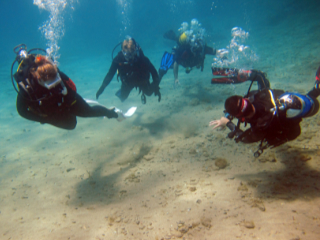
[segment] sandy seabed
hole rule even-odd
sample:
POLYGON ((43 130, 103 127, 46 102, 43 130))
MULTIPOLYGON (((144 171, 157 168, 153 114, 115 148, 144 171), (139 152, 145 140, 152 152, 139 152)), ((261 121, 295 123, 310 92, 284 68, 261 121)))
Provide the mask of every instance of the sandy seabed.
MULTIPOLYGON (((114 80, 100 99, 101 103, 110 106, 115 105, 124 110, 134 105, 138 107, 137 114, 123 122, 105 119, 78 119, 78 127, 72 131, 61 130, 51 126, 30 122, 17 115, 15 108, 15 94, 10 83, 5 83, 0 98, 2 104, 0 118, 0 187, 0 239, 180 239, 285 239, 292 240, 320 238, 320 138, 319 133, 320 115, 302 121, 302 135, 296 140, 274 149, 267 150, 258 158, 253 157, 257 144, 245 145, 226 138, 228 130, 212 131, 208 126, 209 120, 221 118, 225 98, 233 94, 245 94, 248 84, 234 86, 224 85, 210 85, 210 67, 211 59, 207 58, 204 73, 194 69, 188 76, 180 71, 181 86, 177 89, 172 88, 172 72, 167 73, 161 84, 162 100, 159 104, 155 97, 149 97, 143 106, 135 90, 123 104, 113 95, 120 84, 114 80)), ((315 70, 320 64, 319 33, 308 34, 310 29, 320 31, 319 21, 314 21, 305 29, 293 24, 288 30, 288 22, 260 31, 261 41, 256 46, 259 51, 259 69, 266 72, 273 88, 277 88, 305 93, 313 87, 315 70)), ((84 64, 89 67, 77 73, 71 64, 61 67, 76 83, 82 97, 93 98, 109 66, 101 65, 98 79, 89 87, 86 77, 98 73, 90 64, 90 59, 83 59, 84 64)), ((159 63, 162 51, 148 54, 153 63, 159 63)), ((10 79, 7 62, 1 69, 1 79, 10 79)))

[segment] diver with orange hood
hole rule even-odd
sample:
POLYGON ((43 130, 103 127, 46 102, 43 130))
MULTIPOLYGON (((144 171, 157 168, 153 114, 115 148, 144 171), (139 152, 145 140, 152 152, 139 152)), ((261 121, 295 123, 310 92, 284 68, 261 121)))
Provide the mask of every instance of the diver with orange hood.
POLYGON ((39 122, 43 124, 47 123, 60 128, 71 130, 75 128, 77 123, 76 117, 97 117, 118 118, 118 114, 114 109, 109 109, 100 105, 94 106, 90 106, 76 91, 76 87, 72 80, 65 74, 59 70, 54 62, 49 58, 43 55, 31 53, 36 50, 46 51, 42 49, 32 49, 28 52, 25 44, 21 44, 13 49, 16 54, 16 58, 12 65, 11 72, 11 76, 13 85, 18 94, 16 104, 19 115, 29 120, 39 122), (15 63, 19 63, 17 72, 13 74, 13 68, 15 63), (14 80, 17 82, 18 90, 14 84, 14 80))

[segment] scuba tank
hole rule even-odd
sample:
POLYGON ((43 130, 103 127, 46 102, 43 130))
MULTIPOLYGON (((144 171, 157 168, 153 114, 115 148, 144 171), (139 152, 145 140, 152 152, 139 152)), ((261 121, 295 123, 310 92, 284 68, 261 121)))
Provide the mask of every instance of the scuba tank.
POLYGON ((41 101, 50 98, 53 94, 57 93, 57 91, 63 95, 67 95, 67 89, 64 84, 61 80, 59 73, 57 74, 57 78, 55 81, 60 85, 59 89, 53 89, 53 84, 49 85, 46 85, 44 89, 46 88, 48 89, 47 94, 41 96, 41 97, 37 96, 38 91, 41 88, 39 83, 32 77, 30 77, 30 70, 32 67, 36 67, 35 61, 36 55, 35 51, 39 51, 45 53, 47 52, 43 49, 39 48, 34 48, 28 51, 27 52, 27 47, 25 44, 21 44, 16 46, 13 50, 16 55, 16 57, 12 64, 11 71, 11 79, 13 86, 15 90, 20 96, 29 101, 33 102, 37 102, 41 103, 41 101), (16 63, 19 63, 16 73, 13 73, 13 69, 16 63), (22 89, 25 91, 20 91, 22 89))
MULTIPOLYGON (((303 118, 311 116, 315 114, 318 110, 315 106, 315 104, 312 98, 311 98, 306 95, 302 95, 298 93, 287 92, 287 93, 282 94, 278 99, 278 108, 280 111, 282 110, 286 112, 286 118, 291 119, 303 118)), ((270 111, 274 111, 274 108, 270 110, 270 111)))
POLYGON ((34 62, 35 58, 34 54, 32 54, 33 52, 38 51, 46 52, 44 49, 36 48, 27 51, 27 46, 24 44, 20 44, 13 49, 13 50, 16 55, 16 57, 12 64, 11 69, 11 78, 12 84, 16 92, 22 96, 22 97, 26 98, 24 94, 23 96, 15 84, 15 81, 18 86, 19 87, 23 88, 25 91, 29 96, 28 100, 32 100, 30 95, 35 92, 36 89, 34 89, 35 84, 33 79, 29 79, 28 77, 28 73, 34 62), (19 63, 18 67, 17 72, 13 74, 13 69, 16 63, 19 63))

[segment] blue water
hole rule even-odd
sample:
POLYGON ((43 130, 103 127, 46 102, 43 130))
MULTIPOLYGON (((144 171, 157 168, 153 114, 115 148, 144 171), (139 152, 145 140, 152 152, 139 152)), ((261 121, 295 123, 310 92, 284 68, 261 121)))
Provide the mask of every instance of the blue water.
MULTIPOLYGON (((189 229, 191 239, 246 239, 253 234, 263 239, 313 239, 319 239, 318 221, 319 211, 319 182, 320 172, 318 151, 319 133, 319 116, 303 121, 302 130, 306 137, 281 152, 271 152, 267 157, 277 156, 277 163, 262 163, 252 160, 252 148, 225 141, 226 131, 213 133, 216 138, 209 141, 213 132, 208 127, 209 120, 221 118, 225 98, 233 94, 242 94, 246 92, 248 83, 232 86, 210 84, 212 57, 207 55, 203 73, 196 69, 187 75, 180 66, 179 77, 182 86, 174 90, 172 69, 168 72, 161 82, 162 101, 158 103, 156 97, 147 97, 147 105, 142 105, 137 91, 133 91, 123 104, 114 94, 121 87, 115 77, 98 101, 107 106, 115 106, 124 110, 132 106, 138 106, 136 115, 122 123, 104 119, 78 119, 77 128, 71 132, 25 120, 18 115, 15 108, 16 93, 13 88, 10 77, 10 69, 15 57, 13 47, 24 42, 29 48, 47 48, 48 41, 39 29, 49 18, 49 12, 38 8, 31 0, 0 0, 0 103, 0 239, 80 239, 161 239, 167 236, 174 236, 171 230, 180 221, 190 224, 204 217, 211 218, 213 228, 189 229), (248 189, 251 197, 264 200, 267 212, 254 212, 257 208, 249 206, 240 196, 237 188, 241 182, 245 183, 255 180, 264 187, 248 189), (284 157, 285 153, 299 148, 310 149, 306 154, 313 158, 298 169, 287 161, 298 153, 284 157), (204 158, 207 153, 213 158, 222 157, 227 158, 231 166, 218 172, 204 173, 204 166, 208 167, 211 158, 204 158), (256 227, 251 235, 248 229, 234 230, 234 226, 240 227, 244 219, 255 221, 256 227), (195 193, 185 190, 193 178, 200 180, 195 193), (133 173, 140 182, 127 180, 133 173), (233 212, 234 221, 226 217, 228 211, 233 212), (149 153, 154 157, 151 161, 142 158, 149 153), (291 225, 286 225, 291 218, 299 219, 291 225), (183 191, 184 195, 177 198, 179 189, 183 191), (202 199, 202 205, 196 204, 197 199, 202 199), (273 219, 282 224, 272 225, 273 219), (269 175, 261 178, 261 172, 269 175), (124 226, 129 235, 122 232, 124 226), (196 155, 190 154, 195 149, 196 155)), ((128 35, 134 37, 157 70, 164 51, 170 51, 175 43, 163 38, 163 33, 171 29, 177 32, 183 22, 189 22, 195 17, 206 30, 208 45, 217 49, 225 48, 230 45, 232 28, 239 27, 250 34, 243 44, 250 47, 250 57, 233 62, 232 67, 257 69, 267 72, 272 87, 305 94, 313 86, 315 73, 320 64, 320 2, 296 0, 243 0, 219 0, 213 1, 197 0, 80 0, 71 2, 66 0, 67 7, 62 11, 64 35, 58 40, 59 68, 75 82, 79 93, 86 98, 93 99, 110 66, 112 49, 128 35)))

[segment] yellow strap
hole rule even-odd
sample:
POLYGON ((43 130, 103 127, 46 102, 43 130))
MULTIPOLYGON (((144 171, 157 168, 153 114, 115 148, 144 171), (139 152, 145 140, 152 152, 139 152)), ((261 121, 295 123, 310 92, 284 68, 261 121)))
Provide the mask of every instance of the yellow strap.
POLYGON ((24 59, 20 62, 20 63, 17 69, 17 73, 18 72, 20 68, 22 63, 23 63, 24 59))
POLYGON ((77 101, 78 100, 76 100, 72 102, 71 105, 71 106, 75 104, 77 101))
POLYGON ((270 90, 268 90, 270 95, 271 101, 273 105, 273 107, 276 107, 276 104, 274 99, 273 92, 270 90))

